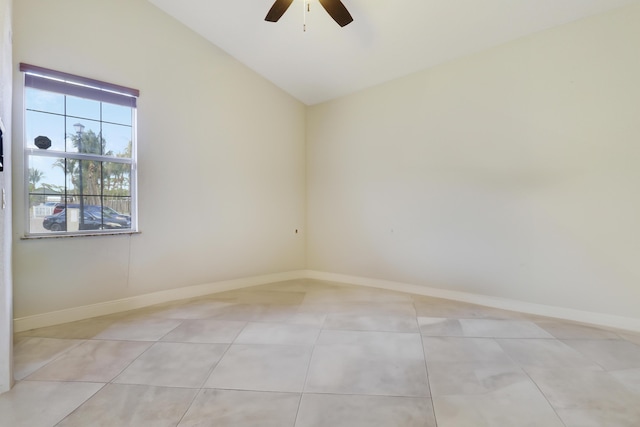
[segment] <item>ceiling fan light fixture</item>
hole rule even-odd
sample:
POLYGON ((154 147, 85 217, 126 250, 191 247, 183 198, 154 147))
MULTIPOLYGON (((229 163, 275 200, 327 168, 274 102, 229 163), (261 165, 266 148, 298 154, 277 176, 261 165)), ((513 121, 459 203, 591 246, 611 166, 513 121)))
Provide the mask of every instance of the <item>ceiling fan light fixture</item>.
MULTIPOLYGON (((354 21, 353 18, 341 0, 318 0, 322 6, 336 23, 342 27, 343 27, 354 21)), ((289 8, 293 1, 294 0, 275 0, 272 6, 266 16, 264 21, 273 22, 277 22, 289 8)), ((305 1, 305 11, 309 11, 309 1, 305 1)))
POLYGON ((341 28, 345 26, 352 22, 353 22, 353 18, 347 9, 344 5, 340 0, 319 0, 320 3, 327 12, 341 28))
POLYGON ((268 12, 265 18, 265 21, 272 22, 277 22, 287 10, 293 1, 294 0, 276 0, 268 12))

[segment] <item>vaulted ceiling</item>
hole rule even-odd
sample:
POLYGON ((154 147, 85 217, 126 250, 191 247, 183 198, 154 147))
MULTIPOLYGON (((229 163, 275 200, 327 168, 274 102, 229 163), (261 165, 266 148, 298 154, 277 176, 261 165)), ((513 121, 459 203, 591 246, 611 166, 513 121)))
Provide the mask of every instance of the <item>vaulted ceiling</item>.
POLYGON ((353 16, 354 22, 341 29, 315 0, 310 0, 310 13, 304 13, 304 0, 295 0, 278 23, 265 22, 264 17, 275 0, 148 0, 305 104, 311 105, 335 98, 467 55, 530 34, 631 3, 639 0, 342 0, 353 16), (306 18, 306 32, 302 23, 306 18))

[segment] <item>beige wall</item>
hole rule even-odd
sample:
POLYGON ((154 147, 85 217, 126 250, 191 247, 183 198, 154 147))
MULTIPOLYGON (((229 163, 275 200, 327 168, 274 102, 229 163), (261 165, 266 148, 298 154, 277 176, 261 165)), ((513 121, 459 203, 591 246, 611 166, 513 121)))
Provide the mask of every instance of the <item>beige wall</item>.
POLYGON ((4 208, 0 207, 0 393, 9 389, 13 383, 12 370, 12 288, 11 265, 11 166, 10 159, 12 87, 12 45, 11 41, 12 19, 12 0, 0 0, 0 116, 5 126, 4 143, 5 157, 4 172, 0 173, 0 191, 4 190, 6 193, 5 198, 8 202, 4 208))
POLYGON ((310 108, 307 116, 308 218, 308 267, 315 270, 410 283, 640 319, 640 83, 640 7, 635 5, 527 37, 357 94, 310 108))
POLYGON ((295 228, 304 231, 305 212, 304 135, 305 109, 303 105, 166 15, 145 0, 63 0, 55 1, 21 0, 15 4, 14 39, 15 94, 23 90, 17 63, 24 62, 140 89, 138 117, 139 200, 140 235, 36 240, 20 240, 24 232, 24 169, 22 155, 22 101, 19 95, 14 105, 15 213, 14 217, 15 315, 20 317, 174 288, 304 268, 304 233, 294 234, 295 228))

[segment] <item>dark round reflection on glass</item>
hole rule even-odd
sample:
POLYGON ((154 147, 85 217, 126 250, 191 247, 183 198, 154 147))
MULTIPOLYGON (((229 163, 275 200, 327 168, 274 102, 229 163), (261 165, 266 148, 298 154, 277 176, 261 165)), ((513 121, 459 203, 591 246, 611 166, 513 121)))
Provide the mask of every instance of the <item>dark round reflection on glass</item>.
POLYGON ((47 149, 51 147, 52 143, 50 139, 48 137, 44 136, 39 136, 34 139, 35 146, 39 148, 40 149, 47 149))

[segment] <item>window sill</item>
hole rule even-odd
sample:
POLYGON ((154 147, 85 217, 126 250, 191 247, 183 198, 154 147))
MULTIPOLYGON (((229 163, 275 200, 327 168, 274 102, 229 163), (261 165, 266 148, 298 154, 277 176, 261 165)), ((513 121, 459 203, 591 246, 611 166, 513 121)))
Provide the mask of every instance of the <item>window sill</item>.
POLYGON ((43 234, 25 235, 20 238, 20 240, 36 240, 47 239, 70 238, 85 237, 108 236, 135 235, 142 234, 141 231, 121 231, 117 232, 105 232, 99 233, 65 234, 49 234, 45 235, 43 234))

